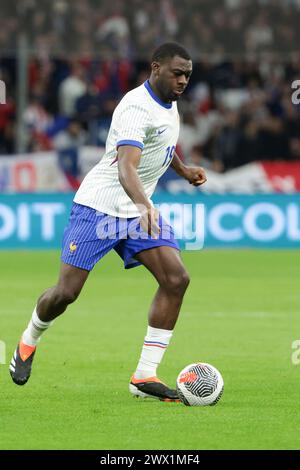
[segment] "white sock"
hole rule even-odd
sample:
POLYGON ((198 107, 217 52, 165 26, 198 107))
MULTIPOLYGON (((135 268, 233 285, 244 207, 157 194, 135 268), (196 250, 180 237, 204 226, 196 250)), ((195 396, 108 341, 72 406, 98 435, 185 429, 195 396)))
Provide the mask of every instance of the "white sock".
POLYGON ((54 321, 47 322, 41 321, 38 316, 35 308, 33 312, 32 317, 27 327, 22 336, 22 341, 26 344, 30 346, 36 346, 39 341, 41 336, 43 332, 49 328, 53 322, 54 321))
POLYGON ((136 371, 133 375, 138 379, 142 379, 154 376, 156 376, 156 370, 161 361, 172 336, 174 330, 167 330, 155 328, 148 326, 147 333, 144 342, 141 355, 136 371))

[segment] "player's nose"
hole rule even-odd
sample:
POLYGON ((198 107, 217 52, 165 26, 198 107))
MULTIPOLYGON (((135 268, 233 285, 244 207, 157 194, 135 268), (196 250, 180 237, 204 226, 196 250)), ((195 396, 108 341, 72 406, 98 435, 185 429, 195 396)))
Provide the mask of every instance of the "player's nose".
POLYGON ((179 77, 178 81, 178 85, 181 87, 186 87, 186 86, 188 82, 187 77, 186 79, 185 75, 183 75, 179 77))

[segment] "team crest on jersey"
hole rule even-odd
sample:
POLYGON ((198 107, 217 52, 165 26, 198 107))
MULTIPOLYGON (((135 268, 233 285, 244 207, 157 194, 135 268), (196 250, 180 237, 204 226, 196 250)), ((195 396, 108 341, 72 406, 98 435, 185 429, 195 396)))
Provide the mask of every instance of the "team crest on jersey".
POLYGON ((70 252, 73 253, 76 251, 77 247, 76 243, 73 241, 72 241, 69 246, 70 252))

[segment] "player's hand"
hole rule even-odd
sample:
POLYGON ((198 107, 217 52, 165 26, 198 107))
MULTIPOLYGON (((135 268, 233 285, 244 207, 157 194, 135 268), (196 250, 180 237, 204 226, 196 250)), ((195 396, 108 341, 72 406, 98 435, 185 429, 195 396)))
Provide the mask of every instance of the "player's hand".
POLYGON ((205 171, 202 167, 186 167, 184 174, 184 176, 189 182, 191 184, 195 186, 199 186, 205 183, 207 180, 206 176, 205 171))
POLYGON ((155 208, 151 206, 151 207, 144 208, 140 221, 140 224, 143 230, 147 233, 153 238, 158 238, 160 231, 159 222, 158 224, 159 216, 159 211, 155 208))

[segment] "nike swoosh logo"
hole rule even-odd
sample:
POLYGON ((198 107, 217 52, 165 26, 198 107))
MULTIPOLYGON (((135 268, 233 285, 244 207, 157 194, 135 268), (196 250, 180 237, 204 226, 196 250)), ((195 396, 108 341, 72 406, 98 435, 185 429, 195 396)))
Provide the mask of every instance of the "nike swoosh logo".
POLYGON ((166 128, 162 130, 157 131, 159 132, 158 133, 159 135, 166 131, 168 129, 166 128))

